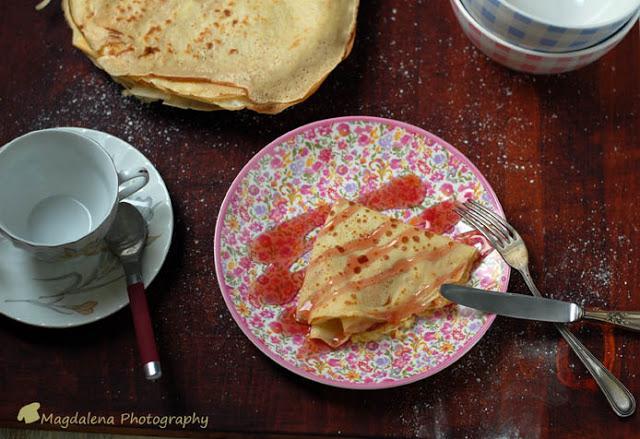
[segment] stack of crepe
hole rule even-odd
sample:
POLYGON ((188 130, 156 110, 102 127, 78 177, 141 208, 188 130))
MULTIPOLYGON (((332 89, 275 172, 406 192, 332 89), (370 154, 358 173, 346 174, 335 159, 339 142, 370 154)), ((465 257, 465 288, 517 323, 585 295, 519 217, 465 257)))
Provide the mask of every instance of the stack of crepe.
POLYGON ((274 114, 309 97, 320 85, 327 76, 350 52, 354 41, 358 0, 63 0, 64 15, 73 31, 73 44, 80 49, 97 65, 126 87, 126 92, 146 101, 160 100, 171 106, 201 110, 238 110, 246 108, 259 112, 274 114))

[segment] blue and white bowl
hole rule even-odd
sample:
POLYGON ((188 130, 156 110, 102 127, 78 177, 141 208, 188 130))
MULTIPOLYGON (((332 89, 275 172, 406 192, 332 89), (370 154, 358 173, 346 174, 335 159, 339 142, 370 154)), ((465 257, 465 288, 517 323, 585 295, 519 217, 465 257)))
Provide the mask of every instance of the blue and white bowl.
POLYGON ((470 14, 488 31, 517 46, 532 50, 544 52, 572 52, 593 46, 608 38, 625 25, 640 7, 640 0, 462 0, 463 4, 470 14))

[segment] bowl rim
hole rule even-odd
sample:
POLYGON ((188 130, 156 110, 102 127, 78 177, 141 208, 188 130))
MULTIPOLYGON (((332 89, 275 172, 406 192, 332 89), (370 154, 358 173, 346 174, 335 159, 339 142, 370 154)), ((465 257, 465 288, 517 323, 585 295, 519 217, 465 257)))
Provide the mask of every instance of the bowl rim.
POLYGON ((546 52, 523 48, 503 39, 497 35, 489 31, 476 20, 463 5, 462 0, 450 0, 454 7, 461 13, 464 18, 479 30, 481 34, 495 43, 500 44, 515 52, 547 59, 560 59, 569 57, 572 58, 588 56, 611 46, 622 40, 639 19, 640 15, 640 9, 636 10, 635 14, 619 29, 601 42, 593 46, 575 51, 561 52, 546 52))
MULTIPOLYGON (((630 2, 630 6, 624 13, 614 18, 604 21, 581 25, 569 25, 547 20, 533 14, 524 11, 512 3, 511 0, 497 0, 515 12, 525 17, 530 19, 538 24, 545 26, 551 26, 568 30, 577 31, 581 31, 586 29, 603 28, 610 26, 622 20, 631 18, 640 7, 640 0, 637 0, 630 2)), ((626 24, 626 20, 620 27, 621 29, 626 24)))

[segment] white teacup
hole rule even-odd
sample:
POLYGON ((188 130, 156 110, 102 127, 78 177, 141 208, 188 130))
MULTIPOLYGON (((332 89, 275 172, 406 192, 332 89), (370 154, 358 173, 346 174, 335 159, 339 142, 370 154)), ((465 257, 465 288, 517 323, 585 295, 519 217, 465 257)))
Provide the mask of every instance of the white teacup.
POLYGON ((65 260, 82 255, 88 256, 96 253, 103 247, 103 239, 115 218, 118 202, 136 192, 146 185, 149 179, 148 170, 143 167, 122 171, 116 170, 114 162, 105 150, 92 139, 61 129, 53 128, 29 133, 15 139, 0 149, 0 234, 7 238, 17 247, 33 253, 36 258, 50 262, 65 260))

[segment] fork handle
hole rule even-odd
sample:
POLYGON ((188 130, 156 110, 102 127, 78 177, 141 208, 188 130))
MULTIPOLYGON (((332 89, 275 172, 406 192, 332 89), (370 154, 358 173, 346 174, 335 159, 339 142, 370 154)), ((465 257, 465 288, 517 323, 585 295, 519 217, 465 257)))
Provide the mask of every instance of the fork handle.
MULTIPOLYGON (((604 366, 563 324, 555 324, 557 329, 592 376, 605 396, 611 407, 616 414, 621 417, 626 417, 631 415, 635 412, 636 404, 635 399, 629 390, 607 369, 604 366)), ((528 287, 535 296, 542 296, 540 292, 535 285, 527 268, 519 270, 525 281, 528 287)))
POLYGON ((585 310, 583 316, 585 319, 596 320, 612 324, 617 326, 636 331, 640 331, 640 312, 634 311, 609 311, 589 310, 585 310))
POLYGON ((610 405, 616 414, 621 417, 627 417, 634 413, 636 404, 633 396, 630 392, 585 346, 562 324, 555 324, 556 327, 577 356, 591 374, 605 396, 610 405))

